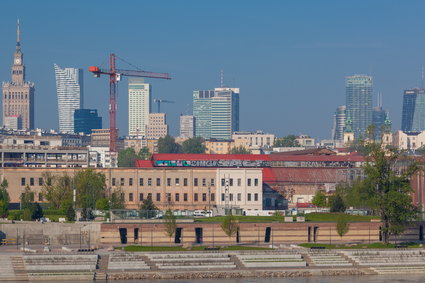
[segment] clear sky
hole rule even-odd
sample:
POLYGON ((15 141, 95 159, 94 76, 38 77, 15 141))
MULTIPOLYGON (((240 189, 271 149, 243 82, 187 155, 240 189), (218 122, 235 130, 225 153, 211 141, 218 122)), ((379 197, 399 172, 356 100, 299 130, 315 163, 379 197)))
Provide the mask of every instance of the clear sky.
MULTIPOLYGON (((0 81, 10 81, 10 67, 15 46, 17 17, 21 22, 21 39, 28 79, 36 84, 35 124, 39 128, 58 128, 57 103, 53 63, 63 67, 77 67, 86 69, 91 65, 107 66, 108 53, 112 52, 144 70, 171 73, 172 81, 148 80, 153 86, 153 97, 174 100, 176 104, 165 104, 160 107, 167 113, 172 135, 178 135, 178 116, 182 113, 191 113, 192 90, 211 89, 220 85, 220 70, 224 69, 224 82, 226 86, 240 88, 241 130, 261 130, 281 136, 289 134, 308 134, 317 138, 330 138, 332 115, 337 106, 345 104, 344 77, 356 73, 371 74, 374 78, 374 103, 378 92, 383 92, 383 106, 390 111, 394 130, 400 127, 403 89, 420 86, 421 66, 425 64, 425 26, 424 21, 425 1, 340 1, 285 1, 249 0, 137 1, 78 0, 66 1, 15 1, 1 0, 0 5, 0 81)), ((85 71, 85 108, 98 108, 104 120, 104 127, 108 127, 108 82, 106 77, 94 78, 85 71)), ((119 86, 118 123, 120 134, 127 134, 127 79, 119 86)), ((118 62, 120 68, 130 68, 123 63, 118 62)))

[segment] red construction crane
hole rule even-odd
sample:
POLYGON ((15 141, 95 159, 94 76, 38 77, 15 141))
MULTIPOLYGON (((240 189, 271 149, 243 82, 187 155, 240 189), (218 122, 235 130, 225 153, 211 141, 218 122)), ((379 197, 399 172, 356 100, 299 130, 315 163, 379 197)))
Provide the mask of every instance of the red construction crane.
POLYGON ((116 58, 116 54, 110 54, 110 66, 109 70, 100 68, 95 66, 90 66, 89 71, 93 73, 95 77, 100 77, 101 74, 109 75, 110 93, 109 117, 110 119, 110 152, 113 153, 117 152, 116 140, 117 140, 116 113, 117 106, 116 98, 116 94, 117 82, 121 80, 121 76, 144 77, 148 78, 171 79, 168 73, 159 73, 149 72, 137 70, 128 70, 116 69, 116 63, 115 65, 116 58))

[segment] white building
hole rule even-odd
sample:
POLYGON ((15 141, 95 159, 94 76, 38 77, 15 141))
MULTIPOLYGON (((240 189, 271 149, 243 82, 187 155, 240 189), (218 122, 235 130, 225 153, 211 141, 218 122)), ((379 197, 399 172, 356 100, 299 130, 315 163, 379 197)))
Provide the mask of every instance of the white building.
POLYGON ((234 142, 235 147, 243 146, 249 149, 268 148, 269 148, 273 147, 275 138, 276 137, 272 134, 268 134, 261 131, 258 131, 254 132, 234 132, 232 135, 232 139, 234 142))
POLYGON ((130 136, 144 136, 149 119, 149 115, 151 111, 152 103, 152 89, 150 84, 144 83, 144 80, 141 78, 129 78, 128 87, 129 111, 128 109, 129 117, 129 129, 128 131, 130 136))
POLYGON ((90 146, 88 147, 89 151, 89 162, 91 167, 113 168, 119 167, 118 166, 117 157, 115 153, 113 154, 109 151, 109 147, 94 147, 90 146))
POLYGON ((425 131, 419 132, 412 132, 406 133, 400 130, 396 131, 393 135, 393 146, 397 147, 400 150, 416 150, 420 148, 425 145, 425 131))
POLYGON ((168 126, 166 123, 166 114, 164 113, 153 113, 149 114, 149 121, 147 126, 146 124, 146 128, 145 135, 147 139, 158 139, 164 137, 169 134, 168 133, 168 126))
POLYGON ((56 64, 54 64, 55 73, 56 77, 56 84, 58 103, 59 125, 59 131, 63 133, 74 133, 74 111, 77 109, 83 108, 83 70, 75 68, 68 68, 62 69, 56 64))
POLYGON ((195 119, 193 115, 181 115, 180 118, 180 137, 183 138, 193 138, 195 133, 195 119))

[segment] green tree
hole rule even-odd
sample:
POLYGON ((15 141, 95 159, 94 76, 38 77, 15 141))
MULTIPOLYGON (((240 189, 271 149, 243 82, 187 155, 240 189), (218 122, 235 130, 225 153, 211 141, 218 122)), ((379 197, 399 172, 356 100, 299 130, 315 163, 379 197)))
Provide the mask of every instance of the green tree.
POLYGON ((121 187, 117 187, 112 193, 109 200, 110 202, 110 209, 124 209, 125 207, 124 193, 121 187))
POLYGON ((148 160, 150 158, 151 154, 148 147, 144 147, 142 148, 141 148, 139 152, 138 157, 143 160, 148 160))
POLYGON ((155 205, 150 197, 149 197, 144 200, 143 201, 140 207, 140 215, 139 213, 140 218, 151 218, 156 216, 158 208, 155 205))
POLYGON ((205 153, 205 149, 206 149, 205 145, 203 143, 203 139, 200 137, 195 137, 185 140, 182 144, 182 145, 181 149, 182 153, 186 153, 199 154, 205 153))
POLYGON ((338 235, 342 238, 349 230, 349 223, 348 223, 346 215, 341 215, 337 220, 336 227, 338 235))
POLYGON ((71 177, 65 174, 62 176, 54 176, 49 172, 45 172, 41 174, 43 179, 42 193, 44 197, 50 204, 54 209, 58 209, 62 206, 62 202, 72 200, 73 194, 73 181, 71 177))
POLYGON ((345 204, 344 203, 343 199, 340 194, 336 194, 332 199, 330 202, 330 212, 345 212, 346 208, 345 204))
POLYGON ((240 146, 231 148, 229 151, 229 154, 251 154, 251 150, 248 149, 241 145, 240 146))
POLYGON ((72 206, 73 205, 69 206, 68 206, 65 212, 67 220, 70 221, 75 221, 75 219, 76 215, 75 210, 72 206))
POLYGON ((403 160, 406 165, 400 173, 396 170, 396 166, 399 159, 398 153, 392 149, 382 149, 380 144, 373 143, 371 152, 366 159, 367 161, 364 170, 366 177, 362 182, 360 188, 362 196, 381 218, 382 224, 381 230, 383 235, 383 241, 388 244, 390 235, 397 235, 403 232, 408 224, 417 218, 418 208, 412 204, 410 178, 419 168, 417 163, 411 160, 403 160))
POLYGON ((78 207, 83 209, 88 208, 93 209, 95 208, 96 200, 105 197, 105 176, 103 173, 97 172, 92 169, 86 169, 78 172, 75 177, 75 186, 77 193, 77 203, 78 207))
POLYGON ((25 188, 23 193, 22 193, 20 198, 21 202, 21 210, 23 210, 23 219, 27 221, 38 219, 42 217, 43 217, 43 212, 42 208, 39 203, 34 203, 34 191, 33 193, 28 185, 25 188))
POLYGON ((104 211, 109 210, 109 200, 105 198, 101 198, 96 201, 96 208, 97 210, 101 210, 104 211))
POLYGON ((174 138, 168 135, 166 136, 158 139, 158 153, 179 153, 180 151, 180 145, 176 143, 174 138))
POLYGON ((326 197, 324 193, 322 191, 318 190, 317 190, 314 196, 313 195, 312 204, 315 205, 317 207, 325 207, 327 206, 326 201, 326 197))
POLYGON ((226 216, 225 217, 222 224, 221 223, 221 227, 225 234, 230 238, 236 234, 239 230, 239 222, 237 218, 230 213, 226 216))
POLYGON ((174 236, 177 226, 176 221, 176 217, 171 209, 167 209, 164 215, 164 216, 163 220, 165 229, 165 234, 169 237, 171 242, 171 238, 174 236))
POLYGON ((23 210, 27 209, 31 209, 32 205, 32 204, 34 201, 34 192, 32 192, 30 187, 28 186, 30 185, 26 185, 23 192, 20 197, 21 205, 21 209, 23 210))
POLYGON ((139 160, 139 156, 136 153, 134 149, 130 147, 124 149, 118 153, 118 167, 135 167, 135 163, 138 158, 139 160))
POLYGON ((6 218, 8 215, 8 208, 10 201, 10 197, 7 189, 8 187, 8 183, 6 179, 5 179, 1 182, 0 187, 0 218, 6 218))
POLYGON ((275 142, 274 143, 274 147, 298 147, 300 146, 299 142, 295 139, 298 138, 294 135, 287 135, 287 136, 280 138, 276 138, 275 142))

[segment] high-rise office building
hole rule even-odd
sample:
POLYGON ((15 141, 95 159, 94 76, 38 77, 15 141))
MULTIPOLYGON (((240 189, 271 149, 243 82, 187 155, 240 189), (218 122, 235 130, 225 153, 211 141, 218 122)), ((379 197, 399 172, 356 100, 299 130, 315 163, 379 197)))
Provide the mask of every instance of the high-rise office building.
POLYGON ((195 119, 195 135, 200 136, 206 139, 212 138, 221 139, 231 139, 232 133, 239 130, 239 88, 215 88, 215 90, 197 91, 193 91, 193 115, 195 119))
POLYGON ((405 89, 403 98, 402 121, 401 130, 404 132, 419 132, 425 130, 425 89, 421 88, 416 88, 412 89, 406 90, 405 89))
POLYGON ((77 133, 91 134, 93 129, 102 129, 102 117, 99 117, 96 109, 76 109, 74 113, 74 132, 77 133))
POLYGON ((147 126, 146 124, 146 129, 145 133, 146 139, 158 139, 164 137, 169 134, 168 133, 168 126, 166 123, 166 114, 164 113, 150 113, 149 116, 149 121, 147 126))
POLYGON ((16 49, 14 53, 14 62, 11 68, 11 74, 12 82, 5 82, 2 84, 3 118, 3 125, 5 122, 5 118, 8 117, 20 116, 22 123, 22 129, 34 129, 34 91, 35 93, 34 83, 25 81, 25 66, 23 62, 23 54, 21 50, 20 39, 20 25, 18 20, 17 31, 17 38, 16 49))
POLYGON ((354 135, 356 139, 360 137, 365 137, 366 131, 368 126, 372 124, 372 89, 373 81, 371 76, 363 75, 355 75, 346 77, 345 88, 346 86, 346 112, 350 117, 352 121, 352 128, 354 135))
POLYGON ((344 135, 344 131, 346 120, 346 107, 347 106, 343 105, 337 108, 336 111, 333 116, 333 124, 332 135, 332 139, 336 141, 343 141, 344 135))
POLYGON ((377 107, 373 107, 372 114, 372 124, 375 128, 375 134, 376 136, 380 141, 383 130, 384 125, 385 127, 385 122, 387 115, 387 111, 386 111, 380 106, 375 106, 377 107))
POLYGON ((180 137, 183 138, 190 138, 194 137, 195 129, 195 119, 193 115, 181 115, 180 118, 180 137))
POLYGON ((129 78, 128 86, 129 112, 128 110, 129 116, 128 121, 129 125, 129 129, 128 131, 130 136, 145 136, 146 127, 149 121, 149 114, 151 113, 152 103, 152 88, 150 84, 144 83, 144 80, 141 78, 129 78))
POLYGON ((58 104, 59 127, 59 131, 63 133, 74 133, 74 112, 78 109, 83 108, 83 70, 75 68, 66 68, 62 69, 56 64, 54 64, 55 75, 56 79, 56 84, 58 104))

